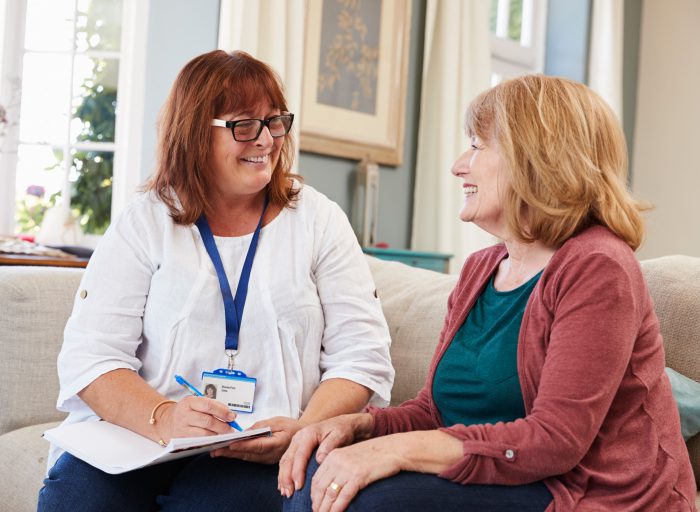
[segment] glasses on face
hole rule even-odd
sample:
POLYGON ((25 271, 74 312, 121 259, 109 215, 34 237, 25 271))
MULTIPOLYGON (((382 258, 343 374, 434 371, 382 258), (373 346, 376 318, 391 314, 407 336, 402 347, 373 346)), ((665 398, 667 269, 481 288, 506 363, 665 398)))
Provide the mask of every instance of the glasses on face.
POLYGON ((273 116, 266 119, 245 119, 233 121, 227 121, 219 119, 212 119, 211 126, 230 128, 234 139, 239 142, 245 142, 255 140, 259 137, 262 131, 263 127, 267 127, 272 137, 277 138, 285 136, 290 131, 294 118, 294 114, 289 113, 273 116))

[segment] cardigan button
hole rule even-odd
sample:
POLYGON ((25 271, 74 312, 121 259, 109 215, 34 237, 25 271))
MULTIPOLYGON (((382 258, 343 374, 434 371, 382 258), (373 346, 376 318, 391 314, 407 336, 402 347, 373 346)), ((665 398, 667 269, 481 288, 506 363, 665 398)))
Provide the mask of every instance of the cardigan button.
POLYGON ((504 453, 505 458, 509 460, 513 460, 515 458, 515 454, 514 450, 510 449, 507 449, 504 453))

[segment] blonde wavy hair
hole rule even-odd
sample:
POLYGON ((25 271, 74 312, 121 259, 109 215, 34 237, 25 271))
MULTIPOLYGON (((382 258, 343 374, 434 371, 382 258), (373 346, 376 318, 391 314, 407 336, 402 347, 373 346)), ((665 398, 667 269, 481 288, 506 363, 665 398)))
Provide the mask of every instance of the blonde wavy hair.
POLYGON ((525 242, 539 241, 555 248, 587 226, 598 224, 604 225, 635 250, 641 245, 644 235, 644 224, 641 214, 648 206, 633 198, 627 187, 628 160, 625 139, 620 125, 613 112, 600 96, 582 84, 568 79, 537 75, 528 75, 506 81, 484 92, 471 103, 466 113, 465 122, 467 133, 496 144, 511 180, 511 186, 506 194, 504 208, 507 224, 514 236, 525 242))

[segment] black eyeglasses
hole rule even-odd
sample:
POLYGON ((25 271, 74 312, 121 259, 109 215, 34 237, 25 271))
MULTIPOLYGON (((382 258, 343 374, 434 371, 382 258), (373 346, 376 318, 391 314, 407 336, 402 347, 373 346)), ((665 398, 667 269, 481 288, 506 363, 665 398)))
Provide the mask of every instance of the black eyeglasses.
POLYGON ((259 137, 264 126, 267 126, 272 137, 277 138, 285 136, 290 131, 295 114, 287 113, 263 119, 247 119, 232 121, 227 121, 219 119, 212 119, 211 126, 230 128, 234 139, 239 142, 245 142, 255 140, 259 137))

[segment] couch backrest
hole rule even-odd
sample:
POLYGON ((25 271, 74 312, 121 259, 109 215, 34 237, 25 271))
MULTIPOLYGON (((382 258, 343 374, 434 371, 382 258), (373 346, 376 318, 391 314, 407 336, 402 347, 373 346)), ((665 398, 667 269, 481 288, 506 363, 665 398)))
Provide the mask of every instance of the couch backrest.
MULTIPOLYGON (((393 406, 414 397, 425 381, 428 365, 440 332, 446 311, 447 299, 457 277, 414 268, 401 264, 368 257, 383 310, 388 322, 392 339, 391 355, 397 373, 392 394, 393 406)), ((652 296, 664 339, 667 365, 700 383, 700 258, 684 256, 668 256, 641 262, 641 265, 652 296)), ((696 477, 700 481, 700 433, 687 442, 696 477)))
POLYGON ((72 309, 74 298, 83 270, 52 267, 22 267, 0 266, 0 434, 29 425, 63 419, 65 415, 56 411, 56 399, 58 395, 58 380, 56 372, 56 359, 62 343, 64 327, 72 309))
POLYGON ((391 405, 397 405, 416 396, 417 392, 424 384, 428 369, 447 311, 447 299, 457 280, 457 276, 411 267, 401 263, 382 260, 367 256, 384 314, 387 320, 392 341, 391 356, 396 373, 392 394, 391 405))
MULTIPOLYGON (((74 299, 83 270, 49 267, 18 267, 0 266, 0 434, 29 425, 58 420, 65 416, 54 409, 58 388, 55 363, 62 341, 64 327, 72 309, 74 299)), ((397 404, 415 396, 425 380, 428 366, 444 320, 448 296, 456 281, 456 276, 443 274, 367 257, 392 337, 391 355, 397 373, 392 396, 392 404, 397 404)), ((668 256, 661 258, 643 261, 642 265, 660 322, 666 350, 667 365, 700 383, 700 258, 684 256, 668 256)), ((700 433, 687 442, 696 477, 700 475, 700 433)))

